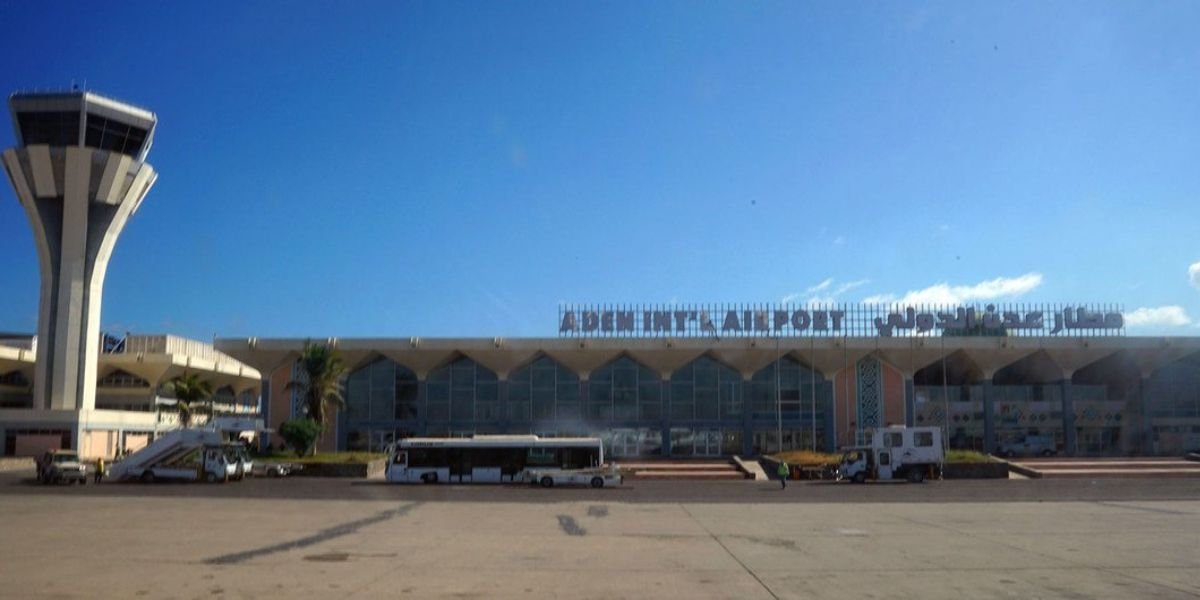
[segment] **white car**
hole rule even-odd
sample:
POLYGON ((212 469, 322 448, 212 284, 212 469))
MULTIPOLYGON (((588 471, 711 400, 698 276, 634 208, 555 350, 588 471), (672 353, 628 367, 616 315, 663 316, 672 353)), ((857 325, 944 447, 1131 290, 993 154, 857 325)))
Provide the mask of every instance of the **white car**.
POLYGON ((527 481, 548 488, 557 485, 587 485, 593 488, 601 488, 606 486, 617 486, 623 484, 623 477, 615 467, 608 468, 570 469, 537 468, 526 470, 527 481))

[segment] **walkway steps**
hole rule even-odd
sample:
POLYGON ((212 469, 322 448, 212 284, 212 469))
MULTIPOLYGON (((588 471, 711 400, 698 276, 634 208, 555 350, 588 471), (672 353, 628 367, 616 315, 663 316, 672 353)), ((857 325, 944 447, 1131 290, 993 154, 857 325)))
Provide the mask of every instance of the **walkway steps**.
POLYGON ((1139 458, 1089 458, 1067 459, 1061 458, 1014 461, 1017 465, 1035 472, 1042 478, 1118 478, 1141 477, 1193 477, 1200 478, 1200 463, 1179 458, 1137 457, 1139 458))
POLYGON ((664 480, 716 480, 727 479, 736 480, 745 479, 746 475, 733 462, 715 461, 665 461, 618 462, 619 466, 628 478, 664 480))

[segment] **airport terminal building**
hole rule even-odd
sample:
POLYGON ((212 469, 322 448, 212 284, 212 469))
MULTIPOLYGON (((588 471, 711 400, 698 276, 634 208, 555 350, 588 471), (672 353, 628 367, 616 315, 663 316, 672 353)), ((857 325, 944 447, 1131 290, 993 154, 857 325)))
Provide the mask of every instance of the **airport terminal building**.
MULTIPOLYGON (((339 449, 380 449, 399 437, 507 433, 603 437, 613 457, 750 455, 782 448, 833 449, 860 441, 867 430, 891 424, 943 426, 951 446, 1000 452, 1046 452, 1080 455, 1175 454, 1200 447, 1200 337, 1127 337, 1120 307, 1095 305, 925 306, 709 305, 685 306, 562 306, 557 314, 557 337, 441 339, 419 338, 317 340, 337 347, 351 370, 345 383, 346 404, 325 443, 339 449)), ((269 428, 299 414, 302 404, 288 389, 304 339, 220 339, 213 346, 172 336, 133 336, 110 345, 100 330, 102 293, 109 260, 123 228, 141 205, 159 175, 147 161, 158 117, 146 109, 87 91, 15 93, 9 99, 16 145, 0 154, 6 176, 31 225, 41 280, 37 334, 0 339, 0 429, 5 455, 30 454, 49 447, 75 448, 93 457, 130 449, 174 424, 166 382, 183 373, 196 373, 214 385, 222 411, 252 417, 261 413, 269 428)))
MULTIPOLYGON (((344 390, 346 403, 326 444, 344 450, 378 450, 400 437, 512 433, 601 436, 613 457, 706 457, 756 454, 782 448, 812 448, 828 451, 860 441, 865 430, 885 425, 944 426, 951 447, 1002 453, 1093 456, 1174 455, 1200 447, 1200 337, 1127 337, 1119 309, 1093 306, 923 307, 837 306, 824 309, 739 305, 646 308, 564 307, 559 310, 559 336, 551 338, 377 339, 319 339, 338 348, 350 370, 344 390)), ((299 376, 295 363, 305 339, 217 339, 216 348, 263 373, 263 417, 271 428, 303 409, 286 384, 299 376)))

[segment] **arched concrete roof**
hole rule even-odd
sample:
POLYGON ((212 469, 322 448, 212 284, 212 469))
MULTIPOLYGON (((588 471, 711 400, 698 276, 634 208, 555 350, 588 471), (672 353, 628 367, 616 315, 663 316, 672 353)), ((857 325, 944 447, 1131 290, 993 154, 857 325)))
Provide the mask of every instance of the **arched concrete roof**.
MULTIPOLYGON (((1150 338, 1114 337, 1076 338, 992 337, 916 338, 723 338, 561 338, 329 338, 342 352, 377 352, 411 369, 423 379, 429 371, 462 353, 504 377, 542 353, 570 369, 586 380, 592 371, 624 353, 666 376, 704 353, 737 370, 746 379, 781 355, 788 355, 829 377, 872 353, 903 373, 910 374, 939 365, 945 356, 960 369, 978 370, 978 379, 991 378, 996 372, 1037 353, 1064 371, 1064 378, 1119 351, 1125 351, 1143 375, 1200 350, 1200 337, 1150 338)), ((217 339, 217 348, 241 361, 269 372, 296 355, 303 346, 303 338, 279 339, 217 339)))

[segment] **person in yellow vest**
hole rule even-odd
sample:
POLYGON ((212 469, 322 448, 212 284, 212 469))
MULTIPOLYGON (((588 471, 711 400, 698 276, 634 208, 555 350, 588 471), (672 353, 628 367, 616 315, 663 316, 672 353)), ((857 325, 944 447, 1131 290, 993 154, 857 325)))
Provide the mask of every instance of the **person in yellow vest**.
POLYGON ((780 480, 781 485, 781 489, 786 489, 786 482, 789 476, 790 472, 790 468, 788 464, 784 461, 780 461, 777 472, 780 480))
POLYGON ((94 483, 100 483, 104 477, 107 466, 105 461, 103 457, 99 457, 96 462, 96 467, 94 475, 94 483))

